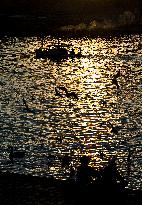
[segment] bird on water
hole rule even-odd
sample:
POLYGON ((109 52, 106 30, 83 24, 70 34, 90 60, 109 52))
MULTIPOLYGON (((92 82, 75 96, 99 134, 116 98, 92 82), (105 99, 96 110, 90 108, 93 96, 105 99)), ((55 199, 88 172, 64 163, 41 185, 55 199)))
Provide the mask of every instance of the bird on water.
POLYGON ((63 87, 65 86, 60 86, 59 89, 62 89, 60 90, 65 91, 66 97, 70 98, 71 97, 77 100, 78 100, 78 96, 77 95, 74 91, 70 92, 68 92, 67 88, 63 87))
POLYGON ((21 159, 25 157, 25 151, 14 151, 14 148, 11 146, 9 146, 10 151, 9 156, 9 158, 12 163, 15 162, 12 160, 17 159, 21 159))
POLYGON ((112 83, 112 84, 116 85, 117 89, 119 89, 119 85, 117 79, 118 78, 122 75, 121 74, 120 68, 117 73, 113 76, 112 83))

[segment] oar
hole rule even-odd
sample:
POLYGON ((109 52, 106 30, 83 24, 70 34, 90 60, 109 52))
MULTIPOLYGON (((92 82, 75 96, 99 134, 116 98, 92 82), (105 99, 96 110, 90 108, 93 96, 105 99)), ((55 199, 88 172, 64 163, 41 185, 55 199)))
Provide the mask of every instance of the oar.
POLYGON ((130 148, 129 146, 128 151, 127 164, 127 178, 131 177, 130 176, 131 170, 131 161, 132 153, 133 153, 131 149, 130 148))

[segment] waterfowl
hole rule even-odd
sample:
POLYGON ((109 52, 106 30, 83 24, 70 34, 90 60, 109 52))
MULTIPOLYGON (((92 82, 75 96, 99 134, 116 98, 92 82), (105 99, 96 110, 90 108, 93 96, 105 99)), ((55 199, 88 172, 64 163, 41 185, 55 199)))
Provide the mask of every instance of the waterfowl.
POLYGON ((23 102, 25 106, 27 111, 29 112, 33 112, 34 113, 29 107, 25 99, 23 97, 23 102))
POLYGON ((74 92, 67 92, 66 95, 68 97, 72 97, 76 99, 77 101, 78 99, 78 97, 76 93, 74 92))
POLYGON ((27 111, 31 113, 35 114, 35 110, 30 109, 25 99, 23 97, 23 103, 25 106, 27 111))
POLYGON ((112 79, 112 84, 116 85, 117 89, 119 89, 119 85, 117 79, 115 78, 112 79))
POLYGON ((116 79, 121 76, 120 68, 115 76, 114 74, 114 78, 116 79))
POLYGON ((36 56, 36 58, 39 58, 37 59, 41 58, 45 59, 48 58, 55 61, 57 60, 62 61, 60 60, 67 59, 68 57, 68 50, 64 47, 58 44, 59 45, 52 45, 47 48, 43 48, 43 46, 35 50, 36 56))
POLYGON ((68 93, 67 88, 63 86, 59 86, 59 90, 60 89, 64 91, 66 92, 64 93, 68 93))
POLYGON ((55 160, 56 158, 56 156, 51 154, 51 152, 47 157, 47 162, 48 166, 51 166, 55 160))
POLYGON ((25 156, 25 151, 14 151, 13 147, 11 146, 8 148, 10 149, 9 158, 12 163, 13 163, 13 159, 15 158, 19 159, 17 158, 21 159, 19 158, 24 158, 25 156))
POLYGON ((56 96, 63 97, 61 93, 60 93, 56 87, 55 88, 55 94, 56 96))
POLYGON ((118 134, 118 128, 113 126, 110 122, 109 123, 111 127, 111 132, 114 134, 118 134))
POLYGON ((62 89, 60 90, 65 91, 66 97, 72 97, 76 99, 77 101, 78 99, 78 97, 76 93, 74 92, 68 92, 67 88, 63 87, 65 86, 60 86, 59 89, 62 89))
POLYGON ((104 105, 103 106, 107 105, 107 102, 103 99, 101 99, 100 102, 100 104, 104 105))

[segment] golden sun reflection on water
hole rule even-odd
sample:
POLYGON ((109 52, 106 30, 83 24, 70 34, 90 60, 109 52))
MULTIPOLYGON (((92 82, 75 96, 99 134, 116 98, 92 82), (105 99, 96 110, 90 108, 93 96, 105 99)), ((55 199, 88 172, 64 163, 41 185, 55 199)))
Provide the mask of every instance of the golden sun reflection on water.
MULTIPOLYGON (((132 158, 132 172, 130 178, 130 187, 136 188, 140 186, 140 180, 139 176, 140 168, 140 159, 141 125, 140 114, 142 105, 141 96, 141 72, 138 65, 142 64, 141 54, 130 52, 127 56, 124 48, 125 42, 136 47, 132 43, 131 37, 127 38, 121 38, 107 39, 103 38, 89 39, 85 38, 76 40, 72 39, 67 41, 60 38, 61 43, 68 44, 68 49, 75 48, 76 53, 81 48, 82 58, 69 59, 59 62, 50 61, 49 59, 35 59, 35 49, 41 46, 41 41, 35 38, 16 39, 13 46, 7 38, 7 43, 3 43, 1 51, 2 55, 1 60, 2 73, 0 87, 1 85, 1 108, 0 112, 2 121, 0 125, 2 125, 1 152, 1 156, 4 161, 8 156, 7 146, 10 144, 18 148, 25 149, 27 153, 25 161, 21 162, 16 161, 16 165, 13 167, 3 166, 3 160, 0 164, 3 170, 8 169, 12 171, 37 175, 55 176, 57 178, 67 178, 69 170, 62 169, 61 164, 61 159, 67 152, 72 158, 72 165, 76 168, 79 164, 79 157, 85 154, 91 156, 91 160, 90 165, 99 170, 106 165, 110 157, 114 155, 118 157, 117 163, 119 171, 125 176, 127 176, 127 163, 128 149, 130 146, 135 154, 132 158), (77 99, 67 97, 65 92, 62 92, 62 97, 55 95, 55 87, 57 88, 62 85, 70 92, 75 92, 79 99, 77 99), (117 79, 120 87, 119 91, 114 83, 112 83, 113 76, 117 73, 120 68, 122 75, 117 79), (22 98, 25 99, 30 109, 29 113, 25 108, 22 98), (118 135, 112 132, 112 125, 118 131, 118 135), (100 155, 103 151, 104 157, 103 160, 100 155), (54 159, 49 159, 50 154, 54 159), (137 55, 134 59, 132 55, 137 55)), ((57 39, 48 37, 44 39, 45 47, 54 43, 58 43, 57 39)), ((140 36, 135 36, 138 42, 140 40, 140 36)))

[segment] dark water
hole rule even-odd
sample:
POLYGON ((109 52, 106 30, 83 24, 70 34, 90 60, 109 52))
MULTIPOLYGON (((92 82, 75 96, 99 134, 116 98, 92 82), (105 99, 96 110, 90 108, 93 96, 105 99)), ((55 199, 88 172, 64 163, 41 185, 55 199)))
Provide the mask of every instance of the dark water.
MULTIPOLYGON (((117 156, 117 163, 119 171, 127 178, 127 165, 128 149, 130 148, 132 152, 131 159, 131 169, 129 179, 129 187, 136 189, 141 188, 141 174, 142 152, 141 148, 142 140, 142 71, 142 35, 127 35, 122 37, 114 37, 109 39, 101 38, 95 38, 67 39, 69 40, 60 39, 60 42, 68 44, 68 49, 75 48, 76 53, 80 47, 83 55, 81 58, 69 59, 59 63, 53 61, 35 58, 35 49, 41 46, 41 41, 36 37, 15 38, 5 37, 0 39, 0 145, 0 169, 4 171, 9 170, 13 172, 37 175, 53 176, 64 179, 68 177, 68 170, 61 168, 61 159, 66 153, 72 156, 72 164, 74 167, 78 166, 80 156, 85 154, 91 156, 91 165, 99 169, 106 165, 111 156, 117 156), (13 146, 15 150, 25 150, 26 154, 25 159, 15 161, 13 165, 8 163, 9 152, 8 148, 9 144, 13 146), (79 100, 68 98, 63 93, 63 97, 55 96, 55 87, 59 86, 65 86, 70 91, 77 93, 79 100), (119 86, 119 90, 112 82, 113 76, 120 70, 121 75, 117 79, 119 86), (110 123, 118 130, 117 134, 112 133, 110 123), (23 97, 26 101, 31 111, 27 111, 23 102, 23 97), (48 155, 55 155, 54 159, 49 161, 48 155), (103 160, 100 153, 104 153, 103 160)), ((48 36, 45 39, 45 47, 49 45, 57 42, 57 40, 48 36)))

